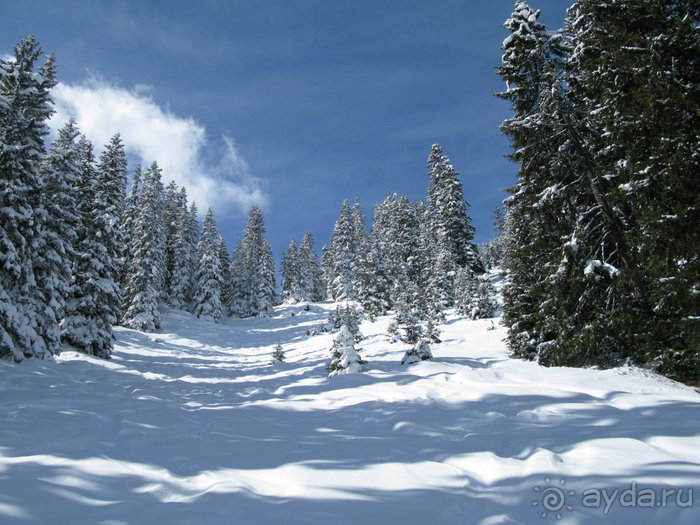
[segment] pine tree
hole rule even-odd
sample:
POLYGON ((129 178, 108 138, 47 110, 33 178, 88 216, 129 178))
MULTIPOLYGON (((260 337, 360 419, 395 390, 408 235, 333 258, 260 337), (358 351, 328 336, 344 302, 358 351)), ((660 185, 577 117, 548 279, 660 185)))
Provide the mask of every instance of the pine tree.
POLYGON ((429 174, 428 202, 432 223, 432 233, 436 243, 436 249, 438 253, 445 252, 444 258, 451 258, 456 266, 461 267, 467 266, 476 272, 483 273, 484 269, 473 240, 474 234, 474 228, 471 223, 471 219, 467 213, 467 204, 464 199, 462 185, 448 157, 443 154, 443 149, 434 143, 428 160, 429 174))
POLYGON ((328 378, 338 375, 361 372, 361 365, 365 363, 360 357, 357 351, 354 347, 355 341, 354 337, 347 325, 344 324, 341 328, 338 335, 334 341, 331 351, 331 360, 327 367, 329 374, 328 378))
POLYGON ((273 307, 276 303, 276 281, 273 256, 271 246, 263 237, 265 230, 261 211, 258 206, 253 206, 250 212, 243 238, 238 244, 234 252, 230 272, 232 283, 229 310, 234 314, 242 317, 270 315, 273 307))
POLYGON ((277 303, 275 266, 272 249, 268 241, 264 240, 262 248, 262 254, 260 262, 258 277, 259 286, 257 290, 256 315, 261 316, 270 316, 273 308, 277 303))
POLYGON ((39 325, 39 332, 51 353, 56 354, 60 352, 60 323, 65 314, 66 299, 72 294, 74 286, 72 279, 81 219, 80 198, 75 199, 81 185, 78 179, 91 183, 94 176, 94 170, 91 144, 80 138, 75 122, 71 120, 60 131, 49 152, 42 169, 42 195, 43 205, 41 209, 45 214, 39 217, 42 224, 42 234, 33 246, 36 251, 33 262, 36 282, 42 291, 46 301, 45 315, 39 325))
POLYGON ((182 305, 176 305, 177 299, 171 297, 175 284, 173 276, 174 271, 176 243, 178 242, 178 220, 180 216, 182 208, 187 206, 181 200, 182 195, 177 184, 172 180, 165 189, 162 214, 165 233, 165 256, 167 273, 166 276, 166 292, 165 303, 169 306, 180 308, 182 305))
MULTIPOLYGON (((132 241, 134 226, 139 207, 139 195, 141 190, 142 174, 141 165, 137 164, 134 169, 132 184, 131 188, 125 200, 121 220, 119 224, 120 235, 123 240, 123 244, 121 248, 121 273, 120 280, 122 295, 122 304, 128 304, 133 298, 127 282, 133 256, 132 249, 136 246, 132 241)), ((120 311, 120 323, 124 312, 120 311)))
POLYGON ((422 271, 423 261, 419 252, 419 226, 414 207, 406 196, 399 197, 394 194, 386 197, 384 201, 375 207, 374 220, 372 227, 372 248, 375 253, 377 267, 385 271, 389 301, 389 306, 393 308, 397 300, 396 292, 401 290, 402 286, 410 281, 414 283, 421 282, 423 278, 422 271))
POLYGON ((510 137, 514 152, 509 157, 520 165, 518 182, 505 202, 506 218, 504 237, 504 321, 509 330, 509 345, 515 356, 539 359, 543 363, 549 362, 558 331, 552 326, 552 284, 549 278, 557 270, 564 245, 571 237, 571 221, 577 205, 567 201, 571 191, 562 192, 557 176, 565 172, 559 164, 566 139, 556 115, 549 115, 550 109, 555 111, 561 106, 558 87, 561 65, 559 35, 550 35, 538 19, 541 14, 522 2, 518 2, 511 17, 505 24, 511 34, 504 42, 503 65, 497 69, 507 86, 507 91, 497 95, 511 102, 515 115, 502 124, 501 131, 510 137))
POLYGON ((432 360, 433 357, 429 342, 425 339, 421 339, 416 343, 414 347, 407 351, 402 358, 401 363, 403 365, 413 364, 421 361, 432 360))
POLYGON ((248 275, 246 257, 246 252, 243 240, 239 239, 232 255, 229 273, 230 277, 230 299, 227 307, 229 315, 234 315, 240 317, 245 317, 249 315, 250 307, 250 288, 251 284, 248 275))
POLYGON ((285 354, 282 346, 280 342, 278 341, 275 346, 272 354, 273 360, 273 364, 280 363, 284 363, 285 359, 285 354))
POLYGON ((325 287, 321 275, 321 270, 314 247, 314 239, 309 231, 304 236, 298 250, 297 257, 299 269, 299 292, 301 300, 315 302, 322 301, 325 297, 325 287))
POLYGON ((168 296, 170 305, 174 308, 186 309, 191 301, 199 260, 197 254, 197 244, 199 240, 199 223, 197 219, 197 211, 196 206, 193 202, 188 211, 187 204, 186 189, 182 188, 179 193, 178 202, 178 209, 174 237, 171 248, 172 252, 172 262, 169 274, 170 280, 168 296))
POLYGON ((597 330, 587 338, 586 344, 603 334, 617 334, 612 343, 620 356, 643 362, 652 360, 663 372, 697 381, 700 359, 700 303, 695 292, 700 281, 700 261, 697 254, 700 198, 695 190, 698 167, 698 72, 694 61, 700 40, 697 6, 693 2, 631 1, 614 3, 591 0, 577 2, 567 13, 567 31, 573 50, 567 61, 567 81, 578 115, 584 115, 589 124, 580 140, 593 149, 585 159, 587 181, 599 207, 599 221, 606 251, 594 253, 590 260, 591 275, 584 293, 600 280, 608 283, 604 299, 615 307, 595 323, 597 330), (604 275, 611 266, 616 272, 613 279, 604 275))
POLYGON ((53 112, 49 90, 55 85, 55 67, 53 55, 49 55, 43 65, 34 69, 42 52, 32 35, 14 46, 14 58, 0 61, 0 357, 11 357, 18 362, 25 357, 46 358, 59 349, 46 347, 42 331, 56 329, 55 311, 37 285, 34 272, 35 256, 34 248, 41 239, 45 213, 42 207, 41 195, 42 181, 38 170, 45 153, 44 138, 48 133, 47 120, 53 112))
POLYGON ((154 331, 160 327, 160 316, 158 308, 165 297, 166 274, 165 245, 165 231, 162 214, 164 192, 161 180, 161 170, 155 161, 144 176, 143 185, 139 194, 139 201, 130 242, 131 259, 127 277, 126 296, 130 299, 123 306, 123 321, 126 327, 144 331, 154 331))
POLYGON ((352 211, 346 199, 341 206, 340 215, 331 237, 330 248, 330 253, 332 273, 332 281, 330 285, 332 298, 337 301, 354 300, 354 292, 353 283, 355 276, 356 232, 352 217, 352 211))
POLYGON ((104 358, 110 358, 113 346, 112 325, 117 322, 120 299, 119 277, 120 271, 119 246, 119 231, 117 227, 124 198, 126 181, 126 155, 117 134, 106 147, 97 170, 91 168, 90 149, 84 144, 83 167, 80 178, 79 207, 81 222, 73 271, 74 277, 72 295, 67 304, 67 314, 61 325, 61 336, 64 341, 88 354, 104 358))
POLYGON ((281 287, 282 289, 282 297, 283 301, 296 302, 303 300, 300 293, 300 284, 301 278, 298 251, 298 247, 296 241, 292 238, 286 252, 283 252, 281 269, 282 279, 281 287))
POLYGON ((469 268, 463 268, 459 270, 455 279, 455 305, 458 312, 472 319, 477 319, 490 318, 494 316, 497 309, 497 305, 495 297, 496 293, 494 288, 486 274, 479 276, 475 275, 469 268))
POLYGON ((231 278, 230 273, 231 259, 225 242, 221 236, 219 235, 217 239, 217 250, 219 255, 221 276, 222 274, 221 300, 222 304, 226 305, 230 302, 232 293, 231 288, 231 278))
POLYGON ((354 255, 354 273, 353 282, 354 298, 363 308, 366 315, 371 318, 386 312, 388 308, 387 283, 382 264, 378 260, 376 252, 372 250, 372 243, 367 230, 364 214, 357 198, 352 210, 352 216, 355 248, 354 255))
POLYGON ((221 270, 222 266, 220 257, 219 236, 211 209, 209 209, 202 224, 202 233, 197 248, 199 259, 198 268, 193 296, 193 312, 197 317, 216 322, 221 320, 223 313, 223 308, 221 299, 224 282, 224 277, 221 270))

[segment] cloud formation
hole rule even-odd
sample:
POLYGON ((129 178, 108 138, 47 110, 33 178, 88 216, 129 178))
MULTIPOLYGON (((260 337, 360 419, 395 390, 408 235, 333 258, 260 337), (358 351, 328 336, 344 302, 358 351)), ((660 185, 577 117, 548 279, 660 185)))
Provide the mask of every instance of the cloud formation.
POLYGON ((55 103, 56 113, 48 124, 57 130, 70 118, 75 118, 79 128, 99 151, 116 132, 120 133, 128 154, 140 162, 146 170, 155 159, 163 170, 164 184, 173 179, 179 186, 185 186, 190 200, 196 202, 201 211, 211 207, 221 217, 237 213, 246 213, 253 204, 265 205, 267 201, 263 181, 252 175, 247 164, 236 148, 233 139, 224 136, 218 143, 212 143, 207 137, 205 128, 193 119, 180 117, 158 105, 153 99, 148 86, 138 85, 132 91, 117 87, 97 78, 92 78, 83 84, 73 85, 59 83, 52 93, 55 103), (206 159, 218 157, 218 162, 205 161, 205 149, 206 159))

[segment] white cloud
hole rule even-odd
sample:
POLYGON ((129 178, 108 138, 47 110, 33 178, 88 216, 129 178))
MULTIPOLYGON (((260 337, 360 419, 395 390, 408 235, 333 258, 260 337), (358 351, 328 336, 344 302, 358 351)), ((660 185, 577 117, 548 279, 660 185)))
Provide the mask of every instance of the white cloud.
POLYGON ((196 202, 201 211, 211 207, 222 218, 232 212, 246 213, 253 204, 265 205, 267 200, 262 181, 251 174, 248 165, 237 150, 233 141, 224 136, 219 144, 212 144, 203 126, 191 118, 182 118, 161 107, 153 100, 150 87, 138 84, 131 91, 111 85, 100 79, 94 78, 80 85, 58 84, 52 93, 55 103, 56 113, 48 124, 58 130, 70 117, 75 119, 81 132, 85 134, 99 151, 116 132, 120 133, 128 154, 135 157, 146 170, 155 159, 163 170, 164 184, 173 179, 178 185, 186 187, 190 200, 196 202), (216 150, 221 159, 213 165, 205 160, 205 149, 207 159, 212 157, 210 150, 216 150))

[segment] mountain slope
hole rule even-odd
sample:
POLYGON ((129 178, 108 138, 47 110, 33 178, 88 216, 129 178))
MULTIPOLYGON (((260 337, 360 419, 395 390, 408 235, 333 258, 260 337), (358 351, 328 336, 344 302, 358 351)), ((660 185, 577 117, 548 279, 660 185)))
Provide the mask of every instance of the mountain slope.
POLYGON ((66 350, 55 363, 31 360, 16 366, 0 361, 0 523, 371 523, 598 523, 605 516, 610 523, 653 522, 696 523, 699 516, 698 507, 684 508, 691 490, 700 498, 700 393, 640 369, 626 367, 605 371, 543 367, 506 357, 503 329, 489 320, 468 321, 451 314, 442 329, 443 343, 432 348, 436 360, 403 367, 399 363, 406 347, 386 342, 387 317, 362 325, 361 356, 368 361, 364 373, 326 379, 332 334, 308 337, 305 332, 320 328, 334 304, 324 303, 305 311, 301 306, 279 306, 271 319, 230 320, 213 325, 176 310, 163 310, 163 328, 155 335, 117 327, 114 358, 108 362, 66 350), (271 355, 277 340, 282 343, 288 362, 273 365, 271 355), (590 496, 605 489, 611 504, 602 499, 596 509, 590 496), (634 504, 625 506, 622 491, 634 488, 634 504), (660 506, 663 489, 676 491, 660 506), (657 496, 652 509, 640 495, 657 496))

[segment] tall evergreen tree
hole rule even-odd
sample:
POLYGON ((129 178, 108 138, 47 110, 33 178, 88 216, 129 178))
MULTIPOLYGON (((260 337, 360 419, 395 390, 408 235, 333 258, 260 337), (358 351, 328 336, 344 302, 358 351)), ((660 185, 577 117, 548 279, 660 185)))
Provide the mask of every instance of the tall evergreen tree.
POLYGON ((469 266, 473 271, 481 273, 485 270, 478 256, 478 252, 473 241, 474 229, 467 211, 468 205, 464 199, 462 185, 448 157, 442 154, 443 150, 438 144, 433 144, 428 160, 429 174, 428 202, 432 221, 432 231, 437 244, 437 250, 450 255, 457 267, 469 266))
POLYGON ((322 301, 325 297, 325 287, 322 281, 321 270, 314 247, 314 241, 311 233, 307 232, 303 237, 297 253, 300 280, 299 291, 303 301, 322 301))
POLYGON ((126 176, 126 156, 119 135, 115 135, 106 146, 96 171, 90 169, 90 155, 84 155, 80 186, 80 200, 81 226, 76 252, 72 295, 67 304, 67 313, 62 325, 62 339, 85 353, 104 358, 110 358, 113 346, 112 325, 117 323, 121 297, 119 284, 120 270, 120 233, 118 226, 125 196, 126 176))
POLYGON ((220 256, 219 235, 211 209, 209 209, 202 224, 202 233, 197 248, 199 261, 193 297, 193 313, 198 317, 219 323, 223 314, 222 295, 222 290, 224 283, 224 277, 222 273, 222 262, 220 256))
POLYGON ((175 262, 175 254, 179 233, 178 228, 179 220, 183 207, 186 209, 186 203, 181 201, 182 195, 177 184, 172 180, 165 188, 162 214, 165 233, 165 256, 167 273, 166 276, 166 294, 165 301, 167 305, 175 307, 181 307, 181 305, 174 305, 175 299, 171 297, 175 285, 173 277, 175 262))
POLYGON ((298 248, 296 241, 292 239, 287 249, 282 256, 281 273, 282 277, 281 288, 283 301, 297 302, 303 300, 300 293, 300 282, 301 278, 299 265, 298 248))
POLYGON ((199 240, 199 223, 197 219, 197 209, 193 202, 188 210, 186 191, 184 187, 179 192, 175 231, 172 243, 172 262, 169 274, 170 283, 168 289, 169 304, 174 308, 185 309, 191 302, 196 273, 199 261, 197 255, 197 244, 199 240))
MULTIPOLYGON (((121 220, 119 224, 119 229, 123 244, 121 248, 121 273, 120 280, 122 295, 122 304, 126 304, 130 302, 133 297, 130 295, 131 291, 127 285, 127 282, 133 256, 132 249, 136 246, 132 242, 132 238, 134 226, 139 207, 139 195, 141 190, 142 176, 141 164, 137 164, 134 169, 132 184, 130 190, 125 199, 121 220)), ((120 320, 122 319, 123 311, 120 311, 120 320)))
POLYGON ((160 327, 160 315, 158 309, 165 296, 166 273, 165 244, 166 240, 162 212, 164 193, 161 177, 161 170, 155 161, 144 176, 143 185, 139 194, 139 202, 130 241, 131 259, 127 277, 126 289, 128 301, 123 307, 123 322, 127 327, 145 331, 154 331, 160 327))
POLYGON ((43 165, 42 174, 42 195, 44 203, 41 209, 45 214, 41 217, 42 225, 42 234, 33 246, 36 251, 34 258, 34 275, 47 303, 43 320, 39 325, 40 333, 51 353, 56 354, 60 352, 60 332, 59 325, 65 314, 66 299, 73 293, 75 284, 70 281, 75 270, 74 266, 83 210, 83 195, 76 197, 76 193, 84 193, 81 188, 85 184, 91 184, 94 177, 92 147, 87 141, 81 139, 75 123, 71 119, 59 132, 43 165))
POLYGON ((330 286, 333 299, 339 301, 354 299, 354 292, 353 283, 355 275, 356 231, 352 216, 352 211, 346 199, 341 206, 340 215, 331 237, 330 248, 331 268, 332 274, 328 277, 332 279, 330 286))
POLYGON ((265 230, 261 211, 257 205, 251 209, 243 237, 234 251, 230 272, 233 281, 229 309, 233 313, 242 317, 253 316, 264 316, 269 315, 276 301, 276 282, 273 256, 271 246, 263 237, 265 230))
POLYGON ((49 55, 43 65, 36 67, 42 52, 33 36, 24 39, 14 47, 14 57, 0 61, 0 357, 13 357, 17 362, 26 357, 46 358, 58 348, 46 348, 39 326, 49 327, 53 313, 47 314, 47 300, 36 284, 34 272, 34 247, 42 233, 43 215, 41 196, 42 183, 39 168, 45 152, 44 138, 48 133, 47 120, 53 112, 50 91, 55 84, 55 68, 53 55, 49 55))
POLYGON ((610 365, 625 357, 654 363, 666 372, 690 379, 698 375, 698 299, 689 291, 698 288, 698 260, 695 248, 698 233, 690 224, 698 221, 698 195, 690 187, 697 160, 697 75, 687 50, 699 47, 698 10, 687 2, 581 0, 568 9, 565 34, 549 33, 537 20, 539 13, 520 1, 506 24, 511 33, 504 43, 504 60, 499 72, 509 88, 499 96, 512 101, 515 115, 501 126, 515 148, 511 158, 520 164, 519 180, 506 204, 507 213, 504 234, 504 319, 509 329, 509 342, 516 355, 536 358, 545 364, 610 365))
POLYGON ((221 301, 224 306, 230 302, 232 293, 231 288, 231 277, 230 273, 231 259, 227 247, 223 239, 220 234, 217 239, 216 245, 220 263, 220 269, 223 281, 221 288, 221 301))

